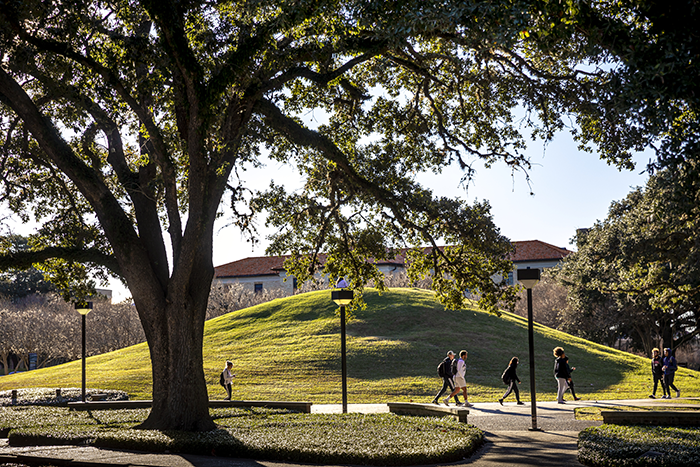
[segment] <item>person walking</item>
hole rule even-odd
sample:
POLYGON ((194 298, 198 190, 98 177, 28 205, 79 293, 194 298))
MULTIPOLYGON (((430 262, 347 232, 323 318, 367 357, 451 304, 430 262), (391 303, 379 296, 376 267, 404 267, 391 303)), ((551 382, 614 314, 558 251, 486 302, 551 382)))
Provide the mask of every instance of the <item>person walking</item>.
POLYGON ((556 358, 554 368, 554 375, 558 382, 557 401, 560 404, 565 404, 563 397, 564 393, 568 387, 568 383, 571 379, 564 350, 562 347, 557 347, 553 349, 553 353, 556 358))
MULTIPOLYGON (((447 391, 448 387, 451 393, 455 388, 453 379, 452 368, 452 362, 455 357, 454 351, 449 350, 446 357, 441 362, 438 366, 438 375, 443 378, 443 386, 431 403, 438 404, 440 397, 447 391)), ((457 405, 461 404, 457 395, 456 394, 454 398, 457 405)))
POLYGON ((230 361, 226 361, 226 366, 221 374, 220 381, 221 384, 227 392, 227 396, 224 400, 231 400, 232 394, 232 379, 237 375, 230 373, 234 364, 230 361))
POLYGON ((449 398, 458 394, 460 390, 463 392, 464 399, 464 403, 459 405, 470 407, 473 405, 468 402, 468 396, 466 386, 466 361, 468 354, 466 350, 462 350, 460 353, 460 357, 457 362, 456 373, 454 377, 455 388, 451 394, 444 401, 445 405, 449 405, 449 398))
POLYGON ((662 398, 665 398, 666 394, 668 393, 670 397, 670 392, 667 388, 664 381, 663 359, 658 348, 654 348, 652 351, 651 368, 653 379, 653 389, 652 394, 648 397, 655 400, 656 396, 656 393, 659 381, 661 383, 662 391, 662 398))
POLYGON ((675 374, 678 368, 676 359, 671 353, 671 348, 665 348, 664 350, 663 367, 662 367, 664 374, 664 381, 667 391, 667 395, 663 397, 670 400, 671 396, 671 389, 676 390, 676 398, 680 397, 680 392, 674 384, 674 380, 675 374))
POLYGON ((568 361, 568 357, 565 356, 566 363, 569 373, 570 377, 567 383, 573 397, 575 401, 581 400, 580 399, 580 398, 576 396, 574 387, 574 383, 572 377, 572 372, 577 369, 574 366, 573 368, 569 365, 568 361))
POLYGON ((520 360, 516 357, 513 357, 510 361, 508 366, 504 372, 502 376, 503 382, 509 385, 506 391, 502 397, 498 401, 502 406, 504 399, 506 399, 511 392, 514 392, 516 399, 518 405, 523 405, 523 402, 520 401, 519 393, 519 389, 517 385, 521 383, 516 373, 517 366, 520 360))

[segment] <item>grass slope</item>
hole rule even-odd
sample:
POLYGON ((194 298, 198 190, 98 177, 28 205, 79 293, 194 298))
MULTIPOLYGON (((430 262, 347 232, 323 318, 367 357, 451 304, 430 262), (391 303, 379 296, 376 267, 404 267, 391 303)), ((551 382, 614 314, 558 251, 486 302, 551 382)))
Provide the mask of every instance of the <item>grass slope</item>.
MULTIPOLYGON (((512 355, 520 358, 519 374, 524 401, 529 399, 529 376, 527 320, 507 313, 499 317, 474 309, 448 311, 435 301, 431 292, 415 289, 393 289, 380 296, 373 290, 366 291, 367 310, 357 313, 356 319, 347 325, 348 389, 350 403, 373 403, 395 401, 429 402, 441 385, 435 368, 448 349, 469 351, 467 380, 470 401, 496 401, 505 389, 499 377, 512 355)), ((280 299, 225 315, 208 321, 205 328, 204 365, 210 397, 218 400, 226 395, 218 383, 218 376, 227 358, 234 362, 234 399, 308 400, 317 403, 340 403, 341 396, 339 320, 327 290, 280 299)), ((573 375, 578 395, 587 399, 618 399, 647 397, 652 384, 648 360, 593 343, 535 324, 535 357, 538 400, 554 400, 557 382, 553 378, 553 347, 562 345, 576 370, 573 375)), ((149 399, 151 384, 150 360, 146 343, 87 359, 87 386, 128 391, 132 399, 149 399)), ((0 390, 34 387, 80 387, 80 360, 62 365, 0 378, 0 390)), ((680 369, 676 376, 676 384, 685 396, 700 396, 700 372, 680 369)))

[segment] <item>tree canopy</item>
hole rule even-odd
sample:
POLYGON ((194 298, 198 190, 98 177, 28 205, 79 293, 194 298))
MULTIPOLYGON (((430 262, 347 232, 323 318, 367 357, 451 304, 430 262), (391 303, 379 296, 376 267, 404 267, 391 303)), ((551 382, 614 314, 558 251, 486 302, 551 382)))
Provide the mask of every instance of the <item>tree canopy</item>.
POLYGON ((676 187, 677 179, 683 176, 667 168, 651 177, 646 187, 634 190, 624 200, 611 204, 608 217, 577 237, 578 250, 565 259, 558 275, 561 282, 569 288, 569 297, 578 311, 581 329, 596 333, 634 334, 635 339, 648 354, 662 337, 664 346, 674 348, 694 338, 700 332, 697 309, 700 304, 700 282, 697 237, 700 220, 696 191, 681 193, 676 187))
POLYGON ((269 251, 292 253, 289 271, 302 280, 317 271, 319 254, 325 254, 324 270, 333 278, 343 275, 359 290, 372 278, 381 288, 381 276, 369 259, 382 260, 399 247, 413 247, 410 275, 415 278, 431 272, 435 291, 447 306, 460 307, 466 289, 479 292, 481 307, 494 309, 499 300, 512 303, 514 291, 491 277, 508 275, 510 245, 491 220, 489 203, 440 198, 416 182, 417 174, 459 166, 467 183, 474 174, 472 162, 506 163, 516 172, 530 168, 523 150, 530 139, 550 140, 558 131, 570 126, 581 143, 593 142, 615 165, 629 167, 629 150, 649 143, 653 128, 628 126, 634 105, 614 107, 617 82, 611 75, 606 21, 621 29, 630 19, 605 2, 586 9, 575 1, 302 0, 182 1, 125 0, 0 0, 0 135, 2 163, 2 198, 19 218, 41 221, 29 252, 0 256, 0 266, 40 264, 63 289, 79 295, 75 280, 94 273, 120 276, 131 289, 151 352, 154 384, 153 409, 144 427, 193 430, 211 429, 201 355, 202 332, 212 271, 213 222, 221 215, 254 238, 254 216, 266 209, 269 224, 278 228, 269 251), (305 181, 296 193, 274 183, 267 189, 248 185, 245 173, 260 166, 264 155, 295 168, 305 181))

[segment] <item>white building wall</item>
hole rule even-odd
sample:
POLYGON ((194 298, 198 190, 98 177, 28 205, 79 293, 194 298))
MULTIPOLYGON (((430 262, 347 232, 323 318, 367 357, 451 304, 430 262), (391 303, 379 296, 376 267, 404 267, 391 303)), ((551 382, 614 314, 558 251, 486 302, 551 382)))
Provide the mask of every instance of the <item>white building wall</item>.
POLYGON ((247 289, 254 292, 256 284, 262 285, 262 291, 268 291, 278 289, 282 289, 287 297, 294 294, 293 283, 293 278, 289 278, 285 283, 284 278, 286 275, 283 272, 281 275, 270 275, 260 276, 238 277, 216 278, 214 283, 223 285, 228 284, 241 284, 247 289))

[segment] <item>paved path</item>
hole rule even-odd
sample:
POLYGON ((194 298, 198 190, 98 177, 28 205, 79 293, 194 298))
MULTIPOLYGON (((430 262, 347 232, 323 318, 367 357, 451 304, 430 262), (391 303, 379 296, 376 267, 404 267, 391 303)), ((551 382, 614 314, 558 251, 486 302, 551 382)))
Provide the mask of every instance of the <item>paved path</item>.
MULTIPOLYGON (((582 465, 577 461, 577 443, 579 431, 589 426, 598 425, 602 422, 576 421, 573 414, 574 408, 583 406, 648 405, 672 406, 674 401, 644 400, 629 401, 583 401, 560 404, 553 402, 538 402, 537 407, 537 426, 543 431, 531 431, 532 424, 531 407, 528 403, 520 406, 508 401, 502 406, 497 403, 478 403, 470 408, 469 423, 485 431, 487 443, 470 458, 449 466, 480 467, 520 466, 563 467, 582 465)), ((291 464, 251 460, 175 454, 157 454, 111 450, 91 447, 64 446, 10 447, 6 440, 0 439, 0 466, 11 462, 35 465, 74 465, 104 467, 118 466, 179 467, 216 467, 229 466, 252 467, 285 467, 291 464)), ((389 412, 386 404, 349 404, 349 412, 374 413, 389 412)), ((338 405, 312 405, 312 413, 340 413, 342 407, 338 405)))

